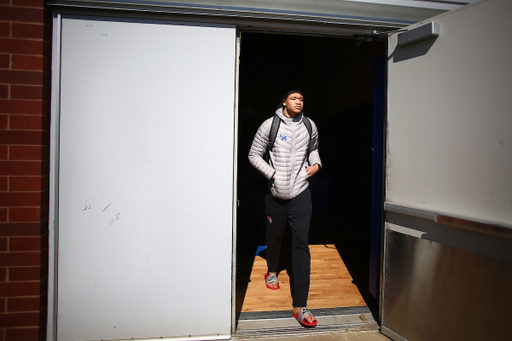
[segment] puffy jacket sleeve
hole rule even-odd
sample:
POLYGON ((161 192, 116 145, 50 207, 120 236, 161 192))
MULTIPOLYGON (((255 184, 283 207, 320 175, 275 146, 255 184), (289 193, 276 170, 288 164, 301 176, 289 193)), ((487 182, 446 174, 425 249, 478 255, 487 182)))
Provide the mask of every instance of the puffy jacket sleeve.
POLYGON ((248 157, 251 164, 261 173, 270 181, 275 173, 274 168, 265 161, 263 157, 266 151, 269 141, 269 136, 272 118, 271 119, 264 121, 258 130, 254 137, 249 153, 248 157))
POLYGON ((318 164, 321 169, 322 165, 320 157, 318 150, 318 130, 315 123, 311 120, 312 128, 312 134, 310 142, 308 147, 309 159, 309 161, 308 159, 310 165, 318 164))

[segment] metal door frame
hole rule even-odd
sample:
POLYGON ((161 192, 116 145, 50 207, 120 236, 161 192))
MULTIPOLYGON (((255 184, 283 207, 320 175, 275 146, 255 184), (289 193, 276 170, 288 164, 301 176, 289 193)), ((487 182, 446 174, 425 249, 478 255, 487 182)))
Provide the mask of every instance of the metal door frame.
MULTIPOLYGON (((236 56, 237 62, 236 68, 235 101, 235 125, 234 158, 237 159, 238 145, 238 93, 239 89, 238 78, 238 60, 240 52, 240 30, 250 30, 264 32, 277 32, 285 34, 290 33, 308 35, 336 36, 341 38, 355 35, 368 36, 376 33, 371 22, 361 26, 339 25, 319 28, 310 23, 299 21, 294 22, 276 21, 270 22, 254 18, 210 17, 197 17, 195 21, 229 24, 236 24, 237 28, 236 56)), ((52 117, 52 124, 50 128, 50 177, 49 200, 50 204, 49 219, 50 223, 49 230, 48 324, 47 333, 47 340, 54 340, 56 336, 56 322, 57 318, 56 305, 57 280, 58 270, 57 266, 58 224, 58 177, 59 153, 58 148, 60 131, 59 131, 58 117, 52 117)), ((52 94, 51 113, 60 113, 60 101, 56 100, 60 97, 60 62, 62 14, 90 14, 97 16, 128 18, 145 18, 178 21, 182 20, 187 21, 191 20, 189 16, 177 13, 159 13, 124 11, 120 8, 105 9, 100 6, 84 6, 65 4, 54 4, 53 25, 52 84, 52 94)), ((237 166, 235 161, 233 172, 234 191, 233 196, 233 236, 232 301, 232 333, 234 332, 236 323, 236 308, 235 304, 236 286, 236 247, 237 183, 237 166)), ((397 23, 384 29, 386 30, 395 29, 405 26, 405 23, 397 23)), ((379 306, 383 305, 379 296, 379 306)), ((386 35, 387 31, 380 34, 386 35)), ((382 244, 384 238, 382 233, 382 244)))

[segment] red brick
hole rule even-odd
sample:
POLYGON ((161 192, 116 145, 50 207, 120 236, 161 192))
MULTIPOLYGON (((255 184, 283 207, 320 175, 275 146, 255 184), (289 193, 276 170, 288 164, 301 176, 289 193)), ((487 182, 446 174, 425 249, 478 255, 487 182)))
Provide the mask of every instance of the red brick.
POLYGON ((2 192, 0 195, 0 206, 38 206, 42 204, 41 193, 37 192, 15 193, 17 192, 2 192))
MULTIPOLYGON (((45 56, 43 62, 43 70, 48 73, 52 72, 51 71, 51 66, 52 62, 51 58, 47 57, 45 51, 45 56)), ((47 82, 48 84, 49 85, 51 83, 47 82)), ((51 45, 49 47, 51 50, 51 45)), ((49 86, 48 87, 49 90, 49 86)), ((50 93, 49 91, 48 93, 50 93)), ((51 53, 50 54, 51 56, 51 53)))
POLYGON ((0 177, 0 191, 7 191, 8 189, 8 178, 6 177, 0 177))
POLYGON ((41 297, 37 296, 32 297, 14 298, 8 298, 7 303, 7 312, 29 312, 34 311, 36 312, 40 310, 41 302, 41 297))
POLYGON ((9 240, 9 251, 13 252, 18 251, 40 251, 41 249, 41 237, 11 237, 9 240))
MULTIPOLYGON (((3 298, 1 298, 0 301, 0 313, 6 312, 7 299, 3 298)), ((2 273, 2 270, 7 270, 4 268, 2 269, 0 269, 0 273, 2 273)), ((2 281, 4 281, 3 279, 2 281)))
POLYGON ((8 146, 0 146, 0 160, 7 160, 8 158, 8 146))
MULTIPOLYGON (((46 24, 44 26, 44 40, 47 41, 51 43, 52 42, 53 32, 52 21, 53 23, 53 19, 51 16, 45 20, 46 24)), ((45 55, 50 58, 51 57, 51 53, 50 55, 45 55)))
POLYGON ((8 99, 9 97, 9 86, 7 85, 0 85, 0 99, 8 99))
MULTIPOLYGON (((41 261, 41 254, 38 252, 19 252, 15 253, 3 252, 0 255, 0 266, 38 266, 41 261)), ((0 297, 4 297, 1 294, 0 292, 0 297)))
MULTIPOLYGON (((52 40, 51 38, 48 40, 44 40, 43 43, 43 56, 50 58, 52 53, 52 40)), ((50 63, 46 65, 51 65, 51 63, 50 63)), ((47 71, 49 71, 48 69, 47 71)))
POLYGON ((34 56, 16 55, 12 55, 11 60, 12 61, 11 65, 11 69, 16 70, 14 69, 23 70, 30 70, 43 71, 43 56, 34 56))
POLYGON ((0 70, 0 78, 2 81, 2 83, 17 84, 21 84, 42 85, 43 83, 43 73, 40 71, 29 71, 7 70, 0 70))
POLYGON ((9 207, 9 222, 39 222, 42 220, 40 215, 44 214, 41 208, 37 207, 9 207))
POLYGON ((31 9, 16 7, 9 7, 3 6, 0 12, 0 20, 5 21, 25 22, 32 23, 43 23, 44 15, 44 9, 31 9))
MULTIPOLYGON (((47 163, 39 161, 0 161, 0 175, 38 175, 47 173, 47 163)), ((3 201, 0 198, 0 207, 3 201)))
POLYGON ((40 335, 42 333, 40 328, 37 326, 33 327, 21 328, 9 328, 5 330, 5 341, 37 341, 46 338, 41 338, 40 335))
POLYGON ((9 38, 0 38, 0 52, 7 53, 28 54, 43 55, 43 41, 9 38))
POLYGON ((27 282, 19 281, 13 282, 6 282, 0 283, 0 297, 28 296, 32 296, 39 295, 41 286, 40 281, 25 281, 27 282))
POLYGON ((31 7, 44 8, 45 0, 12 0, 12 6, 18 6, 31 7))
POLYGON ((8 120, 9 116, 7 115, 0 115, 0 130, 3 130, 8 129, 8 120))
POLYGON ((0 112, 5 113, 18 114, 41 115, 43 111, 43 105, 42 101, 36 100, 32 101, 24 100, 0 100, 0 112))
POLYGON ((48 226, 47 221, 43 223, 10 223, 0 224, 0 236, 41 236, 46 235, 48 230, 48 226))
POLYGON ((49 92, 49 88, 44 88, 41 86, 37 86, 11 85, 10 90, 10 99, 38 99, 49 98, 50 93, 49 92))
MULTIPOLYGON (((7 268, 3 267, 5 268, 0 268, 0 282, 4 282, 7 281, 7 268)), ((1 302, 0 305, 1 307, 1 302)), ((0 310, 1 312, 1 308, 0 310)))
POLYGON ((30 281, 39 280, 41 277, 41 267, 12 267, 10 268, 9 269, 9 281, 30 281))
POLYGON ((0 36, 3 37, 10 37, 10 23, 6 22, 0 22, 0 36))
MULTIPOLYGON (((17 144, 30 145, 41 145, 47 143, 48 139, 48 135, 46 132, 34 131, 12 131, 6 130, 8 131, 3 131, 0 135, 0 144, 19 145, 17 144)), ((0 169, 1 172, 1 166, 0 169)))
POLYGON ((4 237, 1 238, 0 239, 0 251, 8 251, 8 250, 7 246, 8 248, 7 242, 8 244, 8 239, 4 237))
POLYGON ((11 115, 9 123, 9 129, 14 130, 43 130, 47 129, 47 118, 40 115, 35 116, 23 115, 11 115))
POLYGON ((48 148, 39 146, 10 146, 9 157, 10 160, 34 160, 32 161, 46 160, 48 157, 48 148))
MULTIPOLYGON (((0 222, 7 222, 8 210, 7 208, 3 207, 4 208, 0 208, 0 222)), ((4 251, 2 247, 3 246, 0 246, 0 251, 4 251)), ((0 244, 1 245, 1 242, 0 244)))
MULTIPOLYGON (((10 55, 8 54, 0 54, 0 68, 10 68, 10 55)), ((3 80, 2 83, 4 82, 3 80)))
POLYGON ((30 24, 12 23, 12 36, 16 38, 39 39, 44 39, 45 29, 44 25, 40 24, 30 24))
MULTIPOLYGON (((19 252, 15 253, 3 252, 0 255, 0 266, 5 266, 9 267, 16 266, 38 266, 41 262, 41 254, 38 252, 19 252)), ((0 297, 4 297, 1 294, 0 292, 0 297)), ((23 294, 26 295, 28 294, 23 294)))
MULTIPOLYGON (((0 4, 10 5, 11 3, 10 1, 12 0, 0 0, 0 4)), ((0 336, 0 341, 3 341, 1 338, 0 336)), ((1 332, 0 334, 1 336, 1 332)))
POLYGON ((39 176, 32 176, 28 177, 9 177, 9 187, 10 191, 14 192, 27 191, 36 191, 47 190, 48 186, 48 178, 39 176))
POLYGON ((0 314, 0 328, 23 327, 28 327, 35 326, 39 325, 39 312, 31 312, 27 313, 8 313, 0 314))

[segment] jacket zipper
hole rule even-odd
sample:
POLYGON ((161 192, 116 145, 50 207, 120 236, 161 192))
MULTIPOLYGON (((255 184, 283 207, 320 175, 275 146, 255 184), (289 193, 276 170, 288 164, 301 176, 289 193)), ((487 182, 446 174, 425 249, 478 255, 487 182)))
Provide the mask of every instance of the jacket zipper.
POLYGON ((296 150, 296 144, 295 142, 297 122, 292 122, 292 139, 291 144, 292 142, 291 159, 291 167, 290 178, 291 176, 290 183, 290 192, 289 194, 290 198, 293 198, 293 192, 295 180, 294 171, 296 159, 296 154, 295 156, 296 150))

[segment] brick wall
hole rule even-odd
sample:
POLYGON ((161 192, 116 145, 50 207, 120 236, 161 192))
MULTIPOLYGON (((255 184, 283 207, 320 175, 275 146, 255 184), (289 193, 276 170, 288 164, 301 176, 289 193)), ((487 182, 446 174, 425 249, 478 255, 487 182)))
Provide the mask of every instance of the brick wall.
POLYGON ((48 148, 51 40, 51 15, 43 0, 0 0, 0 341, 23 340, 44 340, 46 332, 47 283, 48 177, 48 148))

